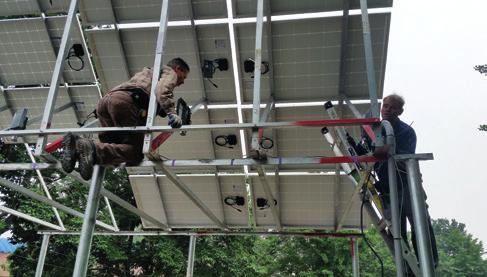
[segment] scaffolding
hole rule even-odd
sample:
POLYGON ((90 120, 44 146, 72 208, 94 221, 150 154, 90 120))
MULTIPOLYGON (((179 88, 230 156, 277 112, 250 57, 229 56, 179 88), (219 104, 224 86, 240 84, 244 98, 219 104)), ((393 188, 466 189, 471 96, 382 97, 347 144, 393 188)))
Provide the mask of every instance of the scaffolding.
MULTIPOLYGON (((303 4, 287 1, 191 1, 152 0, 132 6, 119 1, 70 0, 63 4, 37 0, 25 5, 14 3, 0 3, 0 16, 19 17, 0 19, 1 35, 14 40, 10 33, 36 33, 41 38, 30 42, 50 57, 38 62, 4 57, 0 59, 0 65, 9 65, 10 72, 0 72, 3 105, 0 110, 14 115, 23 105, 42 114, 28 121, 28 128, 24 130, 2 129, 0 136, 7 143, 24 143, 32 163, 0 164, 0 170, 35 170, 46 193, 45 197, 2 178, 0 184, 53 207, 58 223, 54 224, 3 206, 2 211, 39 224, 49 229, 38 233, 43 236, 36 274, 41 277, 51 235, 79 235, 80 239, 73 276, 86 276, 93 235, 151 236, 156 235, 185 235, 190 237, 187 276, 192 276, 197 236, 220 235, 336 236, 350 238, 354 277, 359 275, 357 233, 339 233, 343 229, 357 230, 362 227, 357 210, 362 200, 369 215, 364 226, 370 222, 376 225, 395 259, 398 276, 405 276, 404 261, 418 276, 435 276, 427 224, 427 215, 419 174, 419 160, 433 160, 433 154, 395 155, 393 146, 389 158, 392 222, 386 221, 373 190, 362 191, 374 163, 381 160, 371 156, 358 156, 348 152, 343 127, 350 127, 357 134, 363 129, 378 147, 382 142, 381 130, 385 129, 388 146, 395 143, 392 126, 379 118, 379 101, 382 91, 392 1, 309 1, 303 4), (61 146, 60 136, 69 132, 84 135, 96 134, 102 131, 145 133, 143 152, 148 158, 136 167, 127 168, 138 207, 125 201, 101 186, 106 168, 96 165, 90 182, 84 181, 76 171, 68 174, 90 189, 84 214, 53 200, 43 180, 41 169, 62 169, 60 164, 50 153, 61 146), (163 61, 172 56, 181 56, 191 64, 193 75, 179 91, 191 103, 196 123, 174 130, 156 118, 155 85, 152 89, 146 125, 130 127, 96 127, 96 119, 80 128, 70 122, 81 122, 105 91, 126 80, 143 65, 152 64, 153 72, 152 83, 156 83, 163 61), (420 259, 406 250, 401 237, 394 166, 395 161, 406 161, 420 259), (216 78, 221 88, 208 86, 200 71, 204 60, 231 56, 232 70, 216 78), (119 229, 109 203, 115 203, 141 218, 144 228, 157 230, 140 232, 119 229), (327 183, 332 197, 311 200, 328 205, 315 209, 290 205, 292 201, 301 203, 327 183), (73 43, 79 43, 87 55, 87 67, 65 69, 66 60, 72 57, 73 43), (237 133, 240 149, 216 149, 212 139, 229 132, 237 133), (245 187, 245 211, 239 214, 224 205, 223 197, 241 192, 245 187), (78 232, 67 232, 57 211, 83 218, 83 226, 78 232), (96 220, 99 203, 103 197, 111 219, 110 224, 96 220), (332 99, 340 110, 323 117, 322 104, 332 99), (252 75, 243 73, 241 66, 246 57, 252 57, 254 64, 252 75), (169 137, 176 131, 187 131, 188 135, 178 141, 169 137), (45 104, 39 107, 33 93, 45 93, 45 104), (256 207, 259 198, 267 200, 267 210, 263 211, 256 207), (177 194, 186 197, 184 202, 178 204, 169 197, 177 194), (178 157, 174 159, 154 160, 155 154, 178 157), (271 148, 263 147, 263 140, 273 138, 271 148), (32 156, 27 142, 37 145, 32 156), (236 177, 239 188, 228 189, 236 177), (309 196, 296 196, 299 190, 307 191, 309 196), (24 93, 29 97, 15 98, 15 93, 24 93), (303 219, 296 209, 310 214, 303 219), (315 131, 325 126, 333 132, 315 131), (186 229, 204 229, 205 233, 192 231, 186 229), (307 228, 306 233, 291 230, 307 228), (38 17, 21 17, 37 13, 38 17), (106 231, 95 231, 96 225, 106 231), (346 114, 345 105, 353 114, 346 114), (31 71, 22 73, 27 65, 31 71), (180 208, 189 205, 189 211, 180 208)), ((24 51, 6 47, 13 41, 0 45, 6 52, 24 51)), ((8 125, 10 117, 1 116, 0 124, 8 125)))

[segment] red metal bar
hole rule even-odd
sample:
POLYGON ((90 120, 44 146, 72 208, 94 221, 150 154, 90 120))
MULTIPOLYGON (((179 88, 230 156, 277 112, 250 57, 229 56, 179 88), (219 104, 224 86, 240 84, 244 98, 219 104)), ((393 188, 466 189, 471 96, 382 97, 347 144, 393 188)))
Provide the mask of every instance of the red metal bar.
POLYGON ((371 127, 368 125, 362 125, 362 127, 366 133, 372 141, 375 141, 375 134, 371 127))
POLYGON ((172 134, 172 132, 162 132, 156 137, 152 140, 151 145, 151 150, 154 151, 168 139, 172 134))
POLYGON ((371 162, 376 162, 386 160, 383 158, 379 158, 372 156, 351 156, 353 157, 347 156, 339 156, 335 157, 324 157, 320 158, 320 163, 323 164, 333 164, 342 163, 371 162))
POLYGON ((51 153, 60 148, 61 148, 63 139, 63 137, 61 137, 57 139, 50 143, 45 147, 45 151, 48 153, 51 153))
POLYGON ((293 122, 293 125, 298 126, 313 126, 322 127, 326 126, 330 127, 339 126, 347 126, 368 125, 373 124, 380 123, 380 119, 378 118, 362 118, 358 119, 347 119, 325 120, 317 120, 301 121, 297 121, 293 122))

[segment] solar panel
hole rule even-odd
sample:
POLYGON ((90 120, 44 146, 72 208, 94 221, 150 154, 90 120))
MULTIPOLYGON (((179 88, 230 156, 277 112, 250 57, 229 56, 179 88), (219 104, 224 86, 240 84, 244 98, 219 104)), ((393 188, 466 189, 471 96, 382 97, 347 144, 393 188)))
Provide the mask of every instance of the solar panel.
MULTIPOLYGON (((285 15, 301 13, 321 13, 316 18, 276 20, 264 23, 262 43, 262 60, 269 63, 270 71, 262 75, 260 91, 261 102, 265 103, 272 97, 278 103, 339 100, 340 78, 345 78, 344 90, 348 99, 369 100, 364 50, 361 15, 349 15, 348 42, 343 46, 342 17, 335 13, 325 13, 342 10, 344 4, 339 0, 323 1, 312 0, 294 1, 271 1, 265 10, 272 15, 285 15), (346 65, 344 75, 340 75, 340 64, 346 65), (347 59, 341 61, 343 52, 347 59)), ((243 105, 253 104, 253 72, 245 72, 244 61, 255 56, 255 22, 239 23, 244 17, 255 17, 257 0, 190 0, 169 2, 169 21, 186 21, 168 28, 163 60, 181 57, 190 65, 191 72, 183 85, 175 89, 175 98, 182 97, 191 105, 203 99, 209 105, 216 105, 221 108, 202 109, 193 114, 193 124, 240 124, 239 113, 243 109, 243 122, 252 122, 252 110, 237 103, 237 94, 242 95, 243 105), (200 65, 204 60, 213 61, 222 58, 229 60, 228 71, 216 70, 211 82, 203 78, 200 65), (237 58, 232 60, 232 38, 228 23, 227 3, 233 3, 237 58), (197 19, 194 27, 188 23, 192 18, 197 19), (212 22, 205 19, 219 19, 212 22)), ((208 208, 216 218, 230 228, 276 228, 280 223, 285 228, 306 228, 327 229, 335 227, 353 193, 353 186, 347 176, 326 175, 336 171, 336 165, 321 164, 266 166, 268 173, 280 172, 280 176, 268 175, 267 180, 277 203, 278 220, 273 216, 271 205, 254 167, 213 166, 171 167, 186 185, 208 208), (226 197, 244 197, 244 206, 229 205, 225 201, 226 197), (249 203, 257 204, 267 198, 268 205, 248 207, 249 203)), ((67 46, 80 43, 85 53, 85 67, 78 72, 66 65, 61 82, 70 84, 60 89, 55 107, 70 106, 55 114, 51 125, 57 128, 73 128, 94 109, 100 96, 99 85, 102 95, 146 66, 153 66, 158 28, 122 24, 160 21, 161 0, 122 0, 104 1, 86 0, 80 2, 79 11, 84 37, 76 23, 67 46), (88 58, 92 57, 93 69, 88 58)), ((0 17, 19 17, 0 20, 0 77, 4 98, 0 98, 0 125, 4 128, 10 124, 11 114, 22 107, 27 107, 31 118, 42 115, 70 1, 17 1, 0 2, 0 17)), ((217 228, 221 227, 187 197, 176 185, 154 168, 131 167, 127 169, 138 207, 173 228, 217 228)), ((242 141, 239 130, 211 130, 188 131, 185 137, 176 132, 157 150, 164 158, 176 160, 187 159, 240 159, 250 151, 252 130, 245 130, 242 141), (237 145, 218 145, 214 139, 236 134, 237 145)), ((309 157, 334 155, 318 127, 265 129, 263 135, 274 143, 266 152, 269 157, 309 157)), ((390 13, 384 12, 369 15, 378 97, 382 96, 390 19, 390 13)), ((304 107, 294 106, 273 108, 267 121, 323 120, 330 119, 322 106, 309 105, 304 107)), ((359 227, 358 198, 346 219, 343 226, 354 228, 359 227)), ((369 8, 391 7, 391 0, 378 0, 367 3, 369 8)), ((351 126, 348 131, 355 137, 360 137, 360 128, 351 126)), ((167 119, 157 118, 154 125, 167 125, 167 119)), ((359 0, 350 2, 350 9, 359 8, 359 0)), ((340 117, 349 118, 355 117, 345 109, 340 117)), ((144 228, 158 227, 143 219, 144 228)), ((369 109, 366 104, 357 106, 362 113, 369 109)), ((38 128, 38 122, 27 126, 31 129, 38 128)), ((29 137, 27 141, 34 142, 36 137, 29 137)))

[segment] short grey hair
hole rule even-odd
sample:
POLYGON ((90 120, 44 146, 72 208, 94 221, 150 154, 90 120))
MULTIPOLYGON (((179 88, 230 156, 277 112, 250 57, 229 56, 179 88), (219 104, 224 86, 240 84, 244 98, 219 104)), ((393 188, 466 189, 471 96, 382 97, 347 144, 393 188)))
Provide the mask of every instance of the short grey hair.
POLYGON ((385 98, 389 98, 391 99, 398 104, 399 104, 400 108, 403 108, 405 103, 405 101, 403 97, 399 95, 394 93, 394 94, 389 95, 384 98, 383 100, 387 99, 385 98))

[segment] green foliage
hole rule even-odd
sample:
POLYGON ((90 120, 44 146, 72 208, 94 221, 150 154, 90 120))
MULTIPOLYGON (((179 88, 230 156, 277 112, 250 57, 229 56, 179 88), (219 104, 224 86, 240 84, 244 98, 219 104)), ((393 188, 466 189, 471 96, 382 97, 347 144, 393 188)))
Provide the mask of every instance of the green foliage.
POLYGON ((259 238, 255 236, 244 236, 240 237, 226 236, 208 236, 198 238, 196 246, 194 273, 195 276, 266 276, 259 274, 257 263, 257 253, 254 248, 254 244, 259 238))
POLYGON ((439 257, 440 263, 437 271, 440 276, 473 276, 487 276, 487 261, 481 258, 484 250, 482 243, 471 235, 467 233, 465 225, 454 220, 443 219, 433 220, 433 227, 436 235, 439 252, 439 257))

